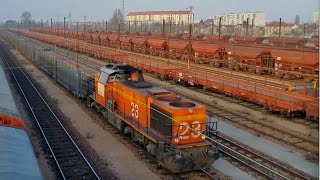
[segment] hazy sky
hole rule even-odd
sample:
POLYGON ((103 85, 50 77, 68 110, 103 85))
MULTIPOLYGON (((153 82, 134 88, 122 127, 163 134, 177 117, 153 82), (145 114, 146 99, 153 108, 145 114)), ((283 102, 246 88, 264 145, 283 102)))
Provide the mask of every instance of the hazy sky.
MULTIPOLYGON (((293 21, 296 14, 300 15, 301 21, 308 21, 312 20, 313 13, 319 9, 319 0, 125 0, 125 11, 126 15, 130 11, 163 10, 184 10, 192 4, 195 8, 195 12, 194 10, 196 20, 211 18, 213 16, 232 12, 263 11, 266 13, 267 20, 277 20, 281 17, 285 21, 293 21)), ((85 15, 88 21, 107 19, 111 17, 112 13, 115 8, 121 8, 121 0, 1 0, 0 13, 0 21, 4 21, 10 19, 19 19, 22 12, 27 10, 31 12, 34 18, 37 20, 43 19, 45 21, 52 17, 54 21, 58 20, 62 21, 64 16, 68 16, 70 12, 72 16, 72 20, 82 20, 85 15)))

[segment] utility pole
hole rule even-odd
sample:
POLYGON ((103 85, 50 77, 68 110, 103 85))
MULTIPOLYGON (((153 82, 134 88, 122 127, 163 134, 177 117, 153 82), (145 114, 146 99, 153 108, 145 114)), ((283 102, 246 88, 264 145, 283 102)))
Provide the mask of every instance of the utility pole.
POLYGON ((248 36, 248 32, 249 22, 249 18, 247 18, 246 25, 246 38, 248 36))
MULTIPOLYGON (((79 72, 79 64, 78 60, 79 62, 78 53, 80 52, 79 49, 79 41, 78 26, 78 22, 76 23, 77 31, 78 38, 77 41, 78 51, 76 55, 77 55, 76 58, 77 62, 76 66, 77 70, 77 76, 78 74, 77 79, 77 89, 79 89, 79 76, 80 78, 79 74, 80 70, 79 72)), ((77 98, 79 95, 79 91, 77 91, 77 98)))
POLYGON ((108 21, 106 21, 105 23, 106 33, 108 30, 108 21))
POLYGON ((171 33, 172 29, 172 22, 170 17, 169 26, 169 33, 171 33))
MULTIPOLYGON (((77 35, 77 49, 79 53, 79 37, 78 26, 78 22, 76 23, 77 35)), ((76 54, 77 56, 76 57, 77 63, 76 66, 78 71, 79 67, 78 60, 78 53, 76 54)))
POLYGON ((156 32, 155 28, 155 24, 153 19, 152 24, 152 32, 156 32))
POLYGON ((86 16, 84 16, 84 34, 86 31, 86 16))
POLYGON ((120 26, 120 20, 118 23, 118 52, 119 52, 121 47, 120 34, 121 31, 120 26))
POLYGON ((188 47, 188 69, 190 69, 190 63, 192 52, 191 54, 192 48, 192 44, 191 40, 192 32, 193 20, 194 22, 193 11, 194 7, 192 6, 191 6, 186 9, 190 9, 189 22, 189 36, 188 40, 189 38, 188 47))
POLYGON ((254 30, 254 19, 252 19, 252 24, 251 37, 253 36, 254 30))
POLYGON ((191 40, 192 32, 192 24, 190 24, 189 27, 189 34, 188 41, 189 39, 188 46, 188 69, 190 69, 190 63, 192 52, 191 54, 192 50, 192 44, 191 40))
POLYGON ((137 21, 134 22, 135 26, 135 32, 137 32, 137 21))
POLYGON ((121 1, 122 5, 122 11, 123 16, 124 18, 125 14, 124 10, 125 4, 124 0, 121 1))
POLYGON ((212 21, 211 34, 215 33, 214 32, 214 19, 212 19, 212 21))
POLYGON ((280 17, 279 26, 279 35, 278 35, 280 39, 281 35, 281 24, 282 26, 281 22, 282 24, 282 19, 280 17))
MULTIPOLYGON (((190 9, 189 20, 189 26, 190 24, 193 25, 194 21, 194 17, 193 12, 194 6, 191 6, 185 9, 190 9)), ((192 27, 192 26, 191 25, 191 27, 192 27)))
POLYGON ((51 19, 51 32, 53 27, 52 21, 52 17, 51 19))
POLYGON ((165 19, 163 19, 162 32, 163 36, 165 33, 165 19))
POLYGON ((184 21, 182 21, 181 24, 181 28, 183 35, 184 33, 184 21))
POLYGON ((64 36, 66 36, 66 22, 65 21, 66 17, 64 17, 64 27, 63 25, 64 29, 64 36))
POLYGON ((131 25, 129 20, 128 25, 128 29, 129 35, 131 30, 131 25))
POLYGON ((221 32, 221 25, 222 17, 219 17, 219 28, 218 26, 219 32, 219 38, 220 40, 221 32))

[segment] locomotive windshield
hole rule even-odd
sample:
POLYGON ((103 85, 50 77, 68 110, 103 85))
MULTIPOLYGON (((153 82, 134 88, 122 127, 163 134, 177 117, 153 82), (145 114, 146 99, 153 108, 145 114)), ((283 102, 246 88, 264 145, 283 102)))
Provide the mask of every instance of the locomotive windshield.
POLYGON ((106 83, 106 82, 108 78, 108 74, 104 72, 101 72, 100 74, 99 81, 102 83, 106 83))

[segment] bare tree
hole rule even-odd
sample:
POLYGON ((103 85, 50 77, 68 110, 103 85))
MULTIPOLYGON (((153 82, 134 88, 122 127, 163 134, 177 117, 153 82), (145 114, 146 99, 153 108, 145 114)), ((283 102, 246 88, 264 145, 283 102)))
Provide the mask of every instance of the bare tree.
POLYGON ((22 25, 23 24, 26 28, 28 26, 32 19, 32 16, 30 12, 28 11, 24 11, 21 16, 22 25))
POLYGON ((13 20, 7 20, 4 25, 4 27, 8 28, 12 28, 17 26, 17 22, 13 20))
POLYGON ((111 19, 110 20, 110 24, 115 25, 124 21, 124 16, 121 11, 120 9, 115 9, 113 13, 113 15, 111 19))

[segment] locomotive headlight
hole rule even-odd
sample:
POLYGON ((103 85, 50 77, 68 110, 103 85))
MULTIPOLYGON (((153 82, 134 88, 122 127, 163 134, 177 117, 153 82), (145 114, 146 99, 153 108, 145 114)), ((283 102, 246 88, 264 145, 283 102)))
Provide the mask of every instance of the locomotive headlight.
POLYGON ((179 141, 179 137, 175 137, 174 140, 175 143, 178 143, 179 141))
POLYGON ((207 137, 203 134, 202 133, 201 137, 204 141, 206 138, 207 137))

